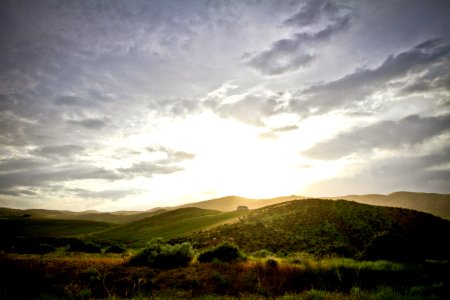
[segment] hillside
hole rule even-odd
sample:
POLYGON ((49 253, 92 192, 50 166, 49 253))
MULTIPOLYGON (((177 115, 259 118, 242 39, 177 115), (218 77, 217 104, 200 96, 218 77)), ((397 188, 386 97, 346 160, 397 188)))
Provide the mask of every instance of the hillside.
POLYGON ((401 259, 423 257, 448 257, 450 250, 449 246, 442 243, 445 234, 450 232, 450 222, 428 214, 406 209, 374 206, 341 200, 330 200, 308 199, 283 203, 251 211, 247 216, 240 218, 239 222, 218 227, 206 232, 195 233, 185 238, 177 239, 177 241, 190 241, 201 248, 224 241, 233 241, 242 249, 247 252, 252 252, 264 249, 274 252, 307 252, 321 255, 333 253, 344 256, 371 258, 386 258, 401 259))
POLYGON ((249 213, 249 211, 244 211, 222 212, 214 210, 207 210, 199 208, 182 208, 165 212, 140 220, 121 225, 94 235, 93 238, 99 241, 109 241, 119 242, 129 246, 138 247, 144 246, 146 242, 154 238, 160 237, 165 238, 171 238, 189 233, 198 230, 205 230, 212 226, 221 224, 224 222, 229 222, 249 213))
POLYGON ((112 223, 123 224, 153 216, 165 212, 165 209, 159 209, 145 212, 137 211, 124 211, 110 212, 88 211, 78 212, 54 210, 38 209, 27 209, 23 210, 19 209, 4 208, 0 208, 0 218, 16 218, 24 216, 33 219, 37 218, 40 219, 53 219, 76 220, 80 220, 112 223))
POLYGON ((433 214, 450 220, 450 194, 425 193, 403 192, 396 192, 386 195, 375 194, 365 195, 350 195, 338 197, 332 197, 332 199, 339 199, 350 200, 362 203, 374 205, 407 208, 421 211, 433 214))
POLYGON ((267 199, 251 199, 242 197, 234 196, 230 196, 203 201, 192 203, 184 204, 175 208, 196 207, 204 209, 209 209, 221 211, 234 211, 239 206, 246 206, 250 209, 257 209, 266 206, 281 203, 286 201, 290 201, 296 199, 301 199, 306 198, 301 196, 291 196, 280 197, 267 199))
POLYGON ((1 239, 15 237, 42 237, 46 236, 53 237, 60 237, 83 236, 87 234, 107 229, 113 227, 114 225, 109 223, 81 220, 70 220, 48 219, 22 218, 11 218, 7 219, 0 219, 1 239))

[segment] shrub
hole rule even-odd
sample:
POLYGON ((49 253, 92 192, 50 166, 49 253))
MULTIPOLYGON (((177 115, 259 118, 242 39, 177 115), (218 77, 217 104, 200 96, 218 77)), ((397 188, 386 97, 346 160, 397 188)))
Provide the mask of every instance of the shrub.
POLYGON ((254 257, 259 258, 266 258, 274 255, 273 254, 271 251, 264 249, 251 253, 253 254, 250 254, 254 257))
POLYGON ((271 259, 271 258, 267 260, 266 263, 267 267, 272 268, 276 268, 278 266, 278 262, 274 259, 271 259))
POLYGON ((113 245, 111 246, 105 250, 105 253, 115 253, 120 254, 125 252, 125 249, 122 247, 118 245, 113 245))
POLYGON ((171 245, 166 243, 163 243, 161 239, 154 239, 147 244, 146 248, 130 259, 129 264, 134 265, 144 265, 156 268, 167 269, 187 266, 194 256, 191 244, 187 242, 180 244, 171 245))
POLYGON ((228 262, 237 260, 243 257, 238 247, 235 245, 228 243, 224 243, 219 245, 212 249, 205 251, 199 255, 198 260, 201 262, 211 262, 216 259, 223 262, 228 262))
POLYGON ((69 247, 69 251, 74 252, 97 253, 101 253, 101 248, 91 243, 84 243, 84 242, 80 240, 76 240, 72 242, 69 247))

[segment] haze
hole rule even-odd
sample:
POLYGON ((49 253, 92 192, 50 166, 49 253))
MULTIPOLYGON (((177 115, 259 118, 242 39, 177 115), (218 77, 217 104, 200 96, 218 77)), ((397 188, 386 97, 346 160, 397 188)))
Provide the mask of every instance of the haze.
POLYGON ((44 208, 77 210, 94 209, 100 210, 139 209, 175 205, 228 195, 261 198, 289 195, 325 196, 364 193, 388 193, 401 190, 444 193, 450 193, 450 32, 450 1, 342 1, 328 0, 306 1, 7 1, 0 2, 0 206, 20 208, 44 208))

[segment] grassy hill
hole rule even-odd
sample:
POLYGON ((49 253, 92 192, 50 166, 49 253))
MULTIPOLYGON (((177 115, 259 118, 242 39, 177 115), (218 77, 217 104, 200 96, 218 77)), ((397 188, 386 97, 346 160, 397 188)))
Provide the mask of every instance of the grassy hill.
POLYGON ((95 213, 87 213, 72 215, 61 216, 60 218, 69 219, 80 220, 84 220, 104 222, 114 223, 119 224, 123 224, 143 219, 163 213, 168 210, 162 209, 153 211, 128 214, 122 214, 113 212, 111 213, 103 213, 99 212, 95 213))
POLYGON ((77 220, 81 220, 101 222, 114 223, 121 224, 139 220, 165 212, 165 209, 160 209, 142 212, 143 211, 126 211, 108 212, 88 211, 78 212, 54 210, 38 209, 27 209, 23 210, 19 209, 4 208, 0 208, 0 218, 18 218, 26 215, 28 218, 35 219, 35 218, 42 219, 54 219, 77 220))
POLYGON ((450 194, 424 193, 402 192, 396 192, 386 195, 375 194, 363 195, 350 195, 339 197, 333 197, 333 199, 341 199, 350 200, 362 203, 374 205, 384 206, 399 207, 412 209, 430 213, 450 220, 450 194))
POLYGON ((41 237, 45 236, 54 237, 63 237, 80 236, 110 228, 114 226, 113 224, 102 222, 79 220, 40 219, 29 218, 10 218, 6 219, 0 219, 1 238, 18 237, 41 237))
POLYGON ((234 196, 230 196, 219 198, 198 202, 185 204, 177 207, 178 208, 192 207, 196 207, 204 209, 209 209, 221 211, 234 211, 239 206, 246 206, 250 209, 257 209, 262 207, 296 199, 302 199, 306 197, 296 196, 291 196, 280 197, 267 199, 251 199, 242 197, 234 196))
POLYGON ((94 235, 93 238, 102 241, 116 241, 130 246, 137 247, 145 246, 146 242, 154 238, 160 237, 165 238, 171 238, 186 234, 198 230, 205 230, 212 226, 220 224, 224 222, 229 222, 249 213, 249 211, 244 211, 222 212, 214 210, 208 210, 190 207, 191 208, 182 208, 165 212, 140 220, 121 225, 94 235))
POLYGON ((207 247, 223 241, 231 241, 235 243, 246 252, 252 252, 264 249, 274 252, 307 252, 321 255, 333 253, 347 257, 388 258, 397 259, 417 257, 444 257, 448 259, 450 247, 441 243, 450 229, 450 222, 428 214, 411 210, 398 208, 373 206, 342 200, 330 200, 308 199, 282 203, 252 211, 238 222, 221 226, 206 232, 195 233, 176 241, 191 241, 199 247, 207 247))

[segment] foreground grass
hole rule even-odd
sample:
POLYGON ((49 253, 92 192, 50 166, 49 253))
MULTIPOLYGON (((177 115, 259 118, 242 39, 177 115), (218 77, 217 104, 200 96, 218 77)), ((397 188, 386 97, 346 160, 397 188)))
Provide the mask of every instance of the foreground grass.
POLYGON ((245 299, 261 299, 265 298, 286 299, 449 299, 449 262, 395 263, 386 261, 360 262, 349 259, 331 258, 317 258, 309 255, 299 254, 283 259, 273 257, 267 258, 249 258, 245 261, 234 263, 203 263, 193 262, 188 267, 169 270, 162 270, 145 267, 136 267, 126 266, 127 259, 119 255, 94 255, 90 254, 62 255, 53 254, 49 255, 0 255, 0 299, 7 299, 245 299))

